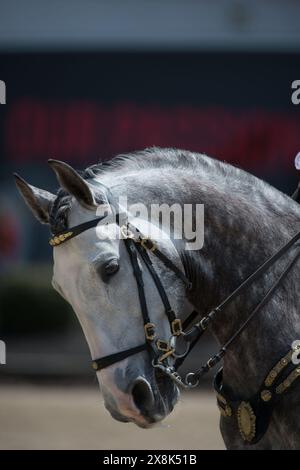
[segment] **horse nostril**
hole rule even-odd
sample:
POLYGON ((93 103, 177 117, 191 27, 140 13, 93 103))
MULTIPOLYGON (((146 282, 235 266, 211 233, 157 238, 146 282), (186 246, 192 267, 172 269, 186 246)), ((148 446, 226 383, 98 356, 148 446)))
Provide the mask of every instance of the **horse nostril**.
POLYGON ((147 414, 153 407, 154 403, 154 398, 152 390, 149 383, 143 378, 137 378, 134 383, 131 391, 134 402, 136 406, 143 414, 147 414))
POLYGON ((104 270, 106 275, 110 275, 115 273, 117 272, 119 268, 119 264, 117 259, 112 259, 104 265, 104 270))

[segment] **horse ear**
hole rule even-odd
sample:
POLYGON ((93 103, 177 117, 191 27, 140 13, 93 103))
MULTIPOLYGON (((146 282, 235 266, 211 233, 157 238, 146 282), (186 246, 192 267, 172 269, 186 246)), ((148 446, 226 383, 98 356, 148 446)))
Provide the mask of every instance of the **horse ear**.
POLYGON ((55 195, 49 192, 35 187, 30 185, 17 174, 15 172, 14 176, 17 188, 28 206, 32 211, 35 216, 41 223, 48 224, 49 222, 49 215, 51 203, 53 202, 56 197, 55 195))
POLYGON ((48 162, 54 171, 61 186, 63 188, 77 199, 80 204, 88 208, 95 207, 96 203, 91 189, 86 181, 68 164, 54 159, 49 159, 48 162))

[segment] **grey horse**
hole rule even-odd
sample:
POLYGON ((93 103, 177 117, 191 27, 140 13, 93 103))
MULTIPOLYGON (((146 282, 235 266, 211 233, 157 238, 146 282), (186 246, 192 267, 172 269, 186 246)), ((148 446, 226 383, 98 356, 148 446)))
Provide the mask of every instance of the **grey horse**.
MULTIPOLYGON (((148 207, 152 204, 204 204, 205 212, 204 246, 197 250, 184 250, 184 240, 172 238, 162 241, 162 247, 179 267, 183 267, 194 287, 187 295, 179 280, 158 260, 152 259, 178 316, 183 318, 193 306, 202 317, 220 302, 266 259, 296 233, 300 215, 300 209, 297 203, 270 185, 242 170, 204 155, 175 149, 152 148, 131 154, 118 156, 110 162, 91 166, 80 174, 68 165, 55 160, 49 161, 59 181, 60 189, 56 195, 34 187, 17 176, 16 181, 19 190, 36 217, 56 232, 95 218, 97 206, 107 205, 105 190, 93 185, 93 181, 103 182, 115 197, 126 196, 129 204, 142 203, 148 207)), ((119 241, 100 239, 93 228, 62 245, 54 248, 54 263, 53 286, 72 306, 78 317, 88 343, 93 359, 140 344, 144 335, 139 302, 128 256, 119 241)), ((299 297, 297 287, 299 283, 300 267, 297 263, 276 293, 229 350, 224 360, 224 383, 237 395, 245 398, 256 393, 279 353, 300 337, 299 297)), ((147 352, 141 352, 97 373, 106 407, 115 419, 126 422, 131 421, 142 427, 148 427, 161 420, 172 411, 178 399, 178 389, 170 379, 157 374, 152 368, 147 352)), ((300 405, 298 397, 298 387, 294 387, 276 406, 267 431, 261 440, 251 449, 300 449, 300 405)), ((233 334, 278 275, 291 255, 287 254, 285 259, 281 260, 230 305, 210 327, 220 346, 233 334)), ((151 319, 157 323, 161 336, 166 338, 169 326, 152 279, 144 269, 145 286, 151 319)), ((236 421, 221 417, 220 428, 226 447, 230 449, 250 448, 241 440, 236 421)))

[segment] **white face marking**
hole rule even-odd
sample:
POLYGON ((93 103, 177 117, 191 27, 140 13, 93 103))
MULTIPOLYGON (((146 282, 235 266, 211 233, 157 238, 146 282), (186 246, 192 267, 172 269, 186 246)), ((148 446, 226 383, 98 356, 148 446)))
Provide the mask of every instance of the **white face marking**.
MULTIPOLYGON (((80 322, 89 346, 92 358, 95 359, 139 345, 145 341, 142 315, 136 284, 128 254, 122 240, 99 240, 95 227, 54 248, 54 267, 53 286, 72 306, 80 322), (119 259, 119 271, 110 276, 108 282, 104 282, 100 274, 103 264, 113 258, 119 259)), ((153 373, 147 351, 128 358, 97 373, 108 409, 144 426, 145 420, 137 408, 129 391, 135 376, 145 377, 153 373), (112 404, 115 409, 111 410, 112 404), (116 380, 116 370, 118 375, 116 380)), ((141 264, 150 319, 157 325, 158 338, 169 340, 170 334, 169 324, 160 297, 147 269, 141 264)), ((181 282, 159 262, 153 258, 153 262, 168 294, 172 306, 175 312, 185 313, 185 289, 181 282)), ((69 216, 69 227, 74 226, 96 217, 93 211, 82 208, 75 200, 69 216)), ((178 255, 170 240, 163 240, 162 250, 174 261, 178 263, 178 255)))

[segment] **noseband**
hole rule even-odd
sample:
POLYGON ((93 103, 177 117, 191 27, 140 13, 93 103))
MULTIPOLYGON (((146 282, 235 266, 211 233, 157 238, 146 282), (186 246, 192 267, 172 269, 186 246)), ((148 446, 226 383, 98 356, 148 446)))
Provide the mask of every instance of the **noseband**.
MULTIPOLYGON (((119 227, 131 264, 136 281, 144 326, 145 342, 137 346, 92 361, 93 368, 98 371, 140 352, 146 351, 150 354, 152 366, 158 369, 168 376, 176 383, 185 388, 192 388, 198 386, 201 377, 222 360, 228 349, 245 329, 253 318, 265 305, 292 268, 300 256, 299 249, 280 275, 261 300, 250 313, 246 320, 217 353, 210 358, 198 371, 188 373, 184 379, 178 374, 177 370, 181 365, 212 321, 232 302, 290 250, 299 247, 296 243, 300 238, 300 231, 283 246, 263 263, 247 278, 222 302, 187 331, 185 331, 198 315, 198 311, 192 311, 183 323, 176 315, 172 308, 162 282, 154 267, 149 253, 156 257, 184 283, 187 291, 191 291, 193 287, 186 275, 160 250, 155 242, 145 236, 135 227, 129 223, 120 225, 120 209, 114 200, 109 188, 99 182, 93 181, 92 183, 104 187, 110 196, 109 202, 116 214, 116 221, 119 227), (142 260, 154 282, 164 307, 165 314, 169 321, 171 334, 168 340, 158 338, 155 324, 150 320, 146 299, 142 271, 139 265, 138 259, 142 260), (176 350, 176 340, 180 336, 186 344, 186 350, 180 355, 176 350), (169 364, 169 358, 173 358, 173 363, 169 364)), ((50 245, 54 247, 66 242, 87 230, 97 226, 105 217, 100 217, 71 228, 55 235, 49 241, 50 245)))

